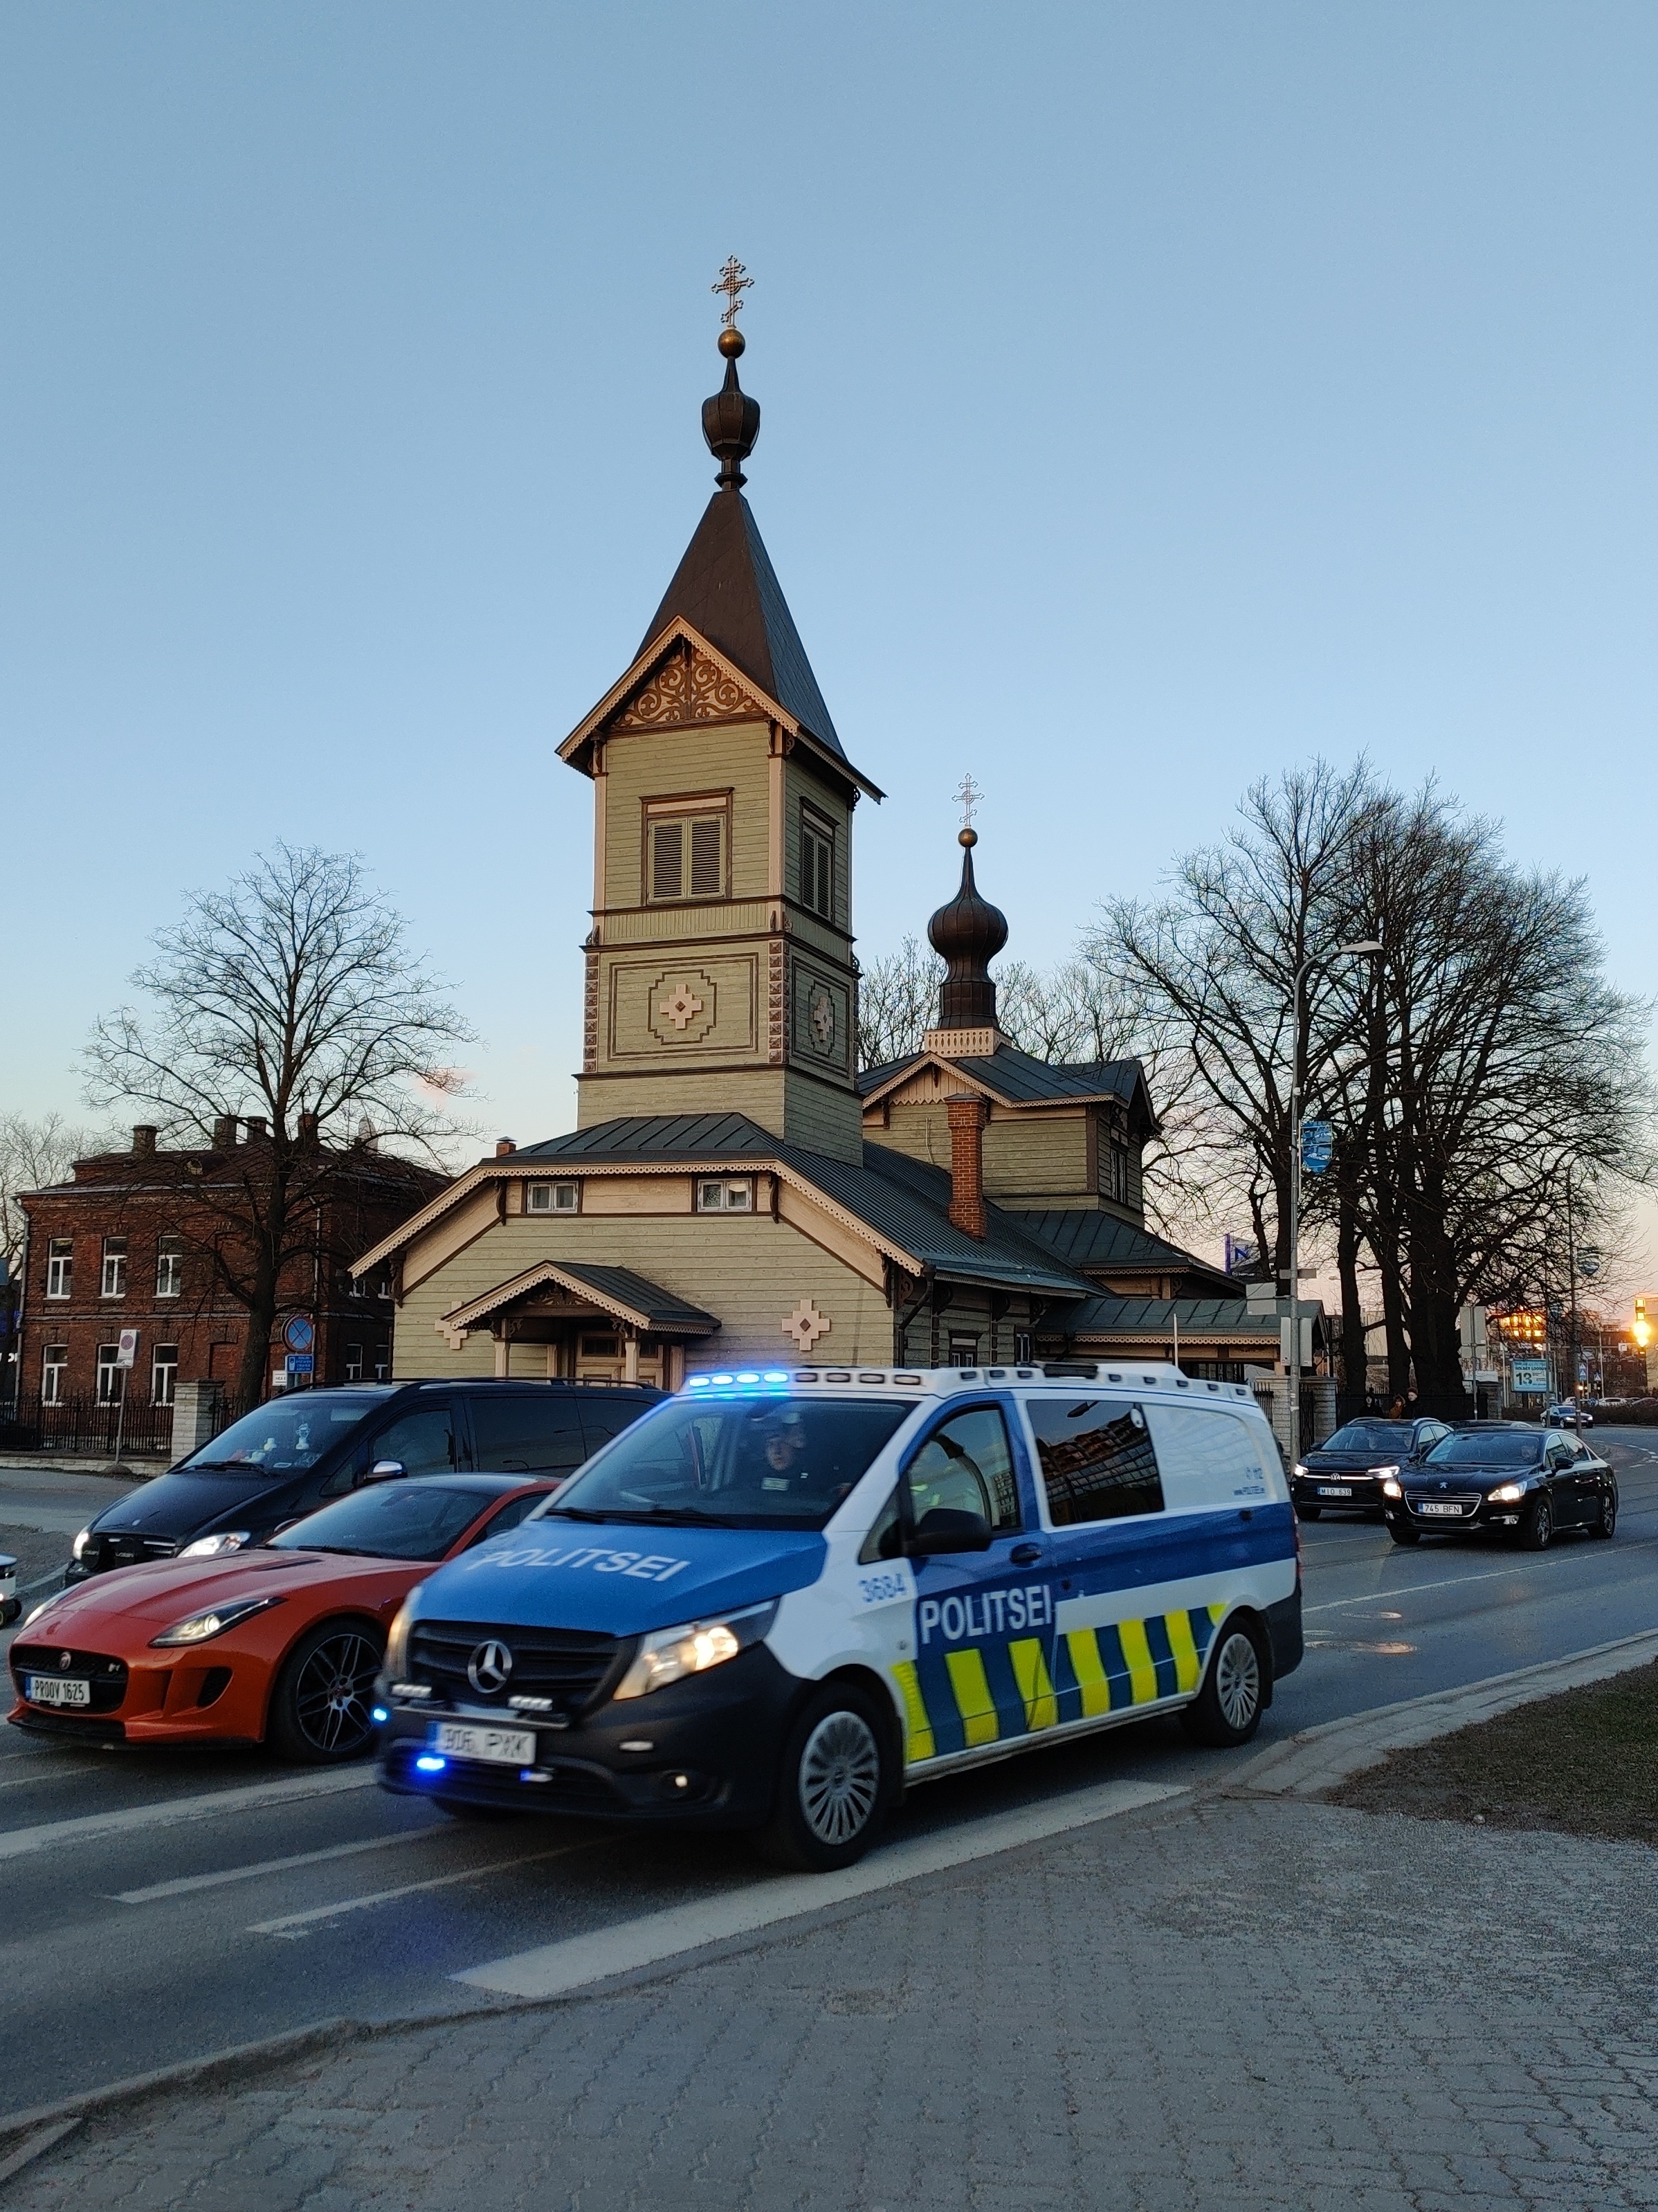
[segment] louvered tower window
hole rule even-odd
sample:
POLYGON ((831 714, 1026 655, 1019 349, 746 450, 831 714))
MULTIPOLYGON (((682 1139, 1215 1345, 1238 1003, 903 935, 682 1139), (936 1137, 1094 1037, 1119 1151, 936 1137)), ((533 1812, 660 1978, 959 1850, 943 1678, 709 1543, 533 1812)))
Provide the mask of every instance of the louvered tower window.
POLYGON ((667 813, 651 811, 647 817, 646 857, 647 896, 651 902, 715 899, 726 896, 729 811, 724 806, 715 810, 667 813))
POLYGON ((800 835, 800 893, 802 904, 829 921, 834 920, 834 834, 831 827, 814 814, 802 811, 800 835))

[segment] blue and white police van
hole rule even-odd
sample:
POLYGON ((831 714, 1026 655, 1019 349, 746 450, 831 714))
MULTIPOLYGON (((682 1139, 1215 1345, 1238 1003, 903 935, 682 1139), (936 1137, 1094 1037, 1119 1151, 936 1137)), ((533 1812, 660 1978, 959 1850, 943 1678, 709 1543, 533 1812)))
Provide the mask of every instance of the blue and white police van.
POLYGON ((380 1689, 381 1780, 465 1815, 508 1808, 756 1830, 769 1857, 803 1869, 833 1869, 861 1856, 903 1789, 940 1774, 1163 1711, 1177 1711, 1196 1741, 1242 1744, 1303 1650, 1297 1532, 1281 1457, 1267 1423, 1245 1386, 1188 1378, 1169 1365, 1071 1364, 936 1370, 817 1367, 700 1375, 607 1445, 519 1528, 443 1566, 412 1595, 393 1626, 380 1689))

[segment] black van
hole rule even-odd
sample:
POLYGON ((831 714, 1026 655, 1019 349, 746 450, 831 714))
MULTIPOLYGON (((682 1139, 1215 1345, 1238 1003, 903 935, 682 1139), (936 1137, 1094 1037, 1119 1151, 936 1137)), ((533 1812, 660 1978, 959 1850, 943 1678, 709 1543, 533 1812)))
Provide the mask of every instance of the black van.
POLYGON ((190 1545, 228 1553, 263 1540, 280 1528, 353 1489, 374 1470, 416 1476, 463 1471, 568 1474, 665 1395, 645 1384, 507 1380, 324 1388, 276 1398, 234 1423, 173 1469, 112 1504, 76 1537, 65 1584, 106 1570, 175 1555, 190 1545))

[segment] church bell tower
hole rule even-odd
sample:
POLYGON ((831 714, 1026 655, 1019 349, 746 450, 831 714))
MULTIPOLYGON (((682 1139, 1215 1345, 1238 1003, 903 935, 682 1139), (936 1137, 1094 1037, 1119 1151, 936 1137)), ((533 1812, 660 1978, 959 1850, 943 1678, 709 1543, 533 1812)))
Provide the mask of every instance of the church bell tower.
POLYGON ((736 319, 747 280, 733 259, 714 289, 727 297, 719 344, 726 366, 722 388, 703 404, 702 433, 720 466, 713 495, 630 667, 559 749, 562 759, 591 778, 596 795, 592 929, 586 942, 584 1056, 578 1115, 583 1129, 621 1116, 740 1114, 811 1152, 861 1161, 861 1114, 855 1086, 856 972, 851 923, 851 828, 858 797, 883 795, 846 757, 742 488, 761 413, 738 379, 744 340, 736 319))

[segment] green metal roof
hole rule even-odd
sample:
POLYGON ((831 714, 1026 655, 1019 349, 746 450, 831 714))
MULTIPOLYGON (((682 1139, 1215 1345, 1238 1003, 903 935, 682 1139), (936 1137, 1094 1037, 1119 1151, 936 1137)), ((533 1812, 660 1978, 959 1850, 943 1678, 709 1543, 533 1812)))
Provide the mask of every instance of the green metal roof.
POLYGON ((1221 1268, 1182 1249, 1149 1231, 1096 1207, 1015 1212, 1011 1215, 1027 1234, 1077 1267, 1150 1267, 1196 1272, 1217 1284, 1229 1280, 1221 1268))

